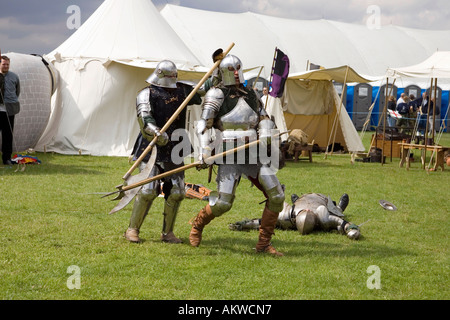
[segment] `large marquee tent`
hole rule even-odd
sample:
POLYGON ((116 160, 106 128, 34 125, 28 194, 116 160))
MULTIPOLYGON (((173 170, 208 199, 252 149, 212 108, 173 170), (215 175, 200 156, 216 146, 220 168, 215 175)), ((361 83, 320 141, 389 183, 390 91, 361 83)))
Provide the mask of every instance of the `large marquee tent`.
MULTIPOLYGON (((245 74, 248 80, 259 72, 262 78, 269 79, 276 46, 290 57, 291 75, 304 72, 310 62, 321 65, 329 69, 338 66, 350 66, 367 80, 372 76, 384 75, 388 66, 400 67, 415 64, 429 56, 437 50, 450 50, 450 43, 441 40, 450 37, 450 31, 428 31, 389 26, 383 27, 379 30, 370 30, 364 25, 356 25, 326 20, 295 20, 272 17, 249 12, 237 14, 213 12, 168 5, 159 13, 150 0, 105 0, 89 19, 70 37, 58 47, 44 57, 58 71, 59 79, 51 104, 51 114, 46 128, 35 147, 39 151, 50 151, 66 154, 79 154, 129 156, 139 127, 135 118, 135 98, 138 91, 146 85, 145 80, 159 61, 168 58, 177 64, 180 80, 198 81, 209 69, 213 63, 210 55, 218 48, 224 48, 231 43, 235 43, 232 53, 240 57, 246 69, 257 68, 245 74)), ((189 127, 195 126, 195 117, 198 113, 198 106, 191 109, 189 127)))
MULTIPOLYGON (((298 20, 281 18, 247 12, 243 13, 227 13, 206 11, 167 4, 161 11, 162 15, 180 37, 205 66, 212 64, 211 53, 229 40, 236 43, 233 53, 241 58, 245 67, 254 66, 263 66, 260 76, 269 80, 276 47, 289 56, 290 66, 290 77, 309 70, 310 64, 320 65, 326 69, 333 69, 343 66, 349 66, 357 73, 370 81, 374 91, 373 97, 377 97, 378 90, 385 82, 386 71, 390 66, 402 67, 420 62, 438 50, 450 50, 450 43, 441 40, 450 37, 450 30, 421 30, 390 25, 371 30, 365 25, 359 25, 327 20, 298 20)), ((305 128, 306 120, 302 124, 292 120, 294 115, 307 115, 306 111, 299 108, 295 110, 291 107, 289 112, 284 113, 289 130, 298 125, 305 128)), ((396 84, 400 87, 406 87, 417 80, 400 79, 396 84)), ((257 76, 258 69, 245 75, 248 80, 257 76)), ((353 92, 353 86, 361 82, 348 83, 349 92, 353 92)), ((299 89, 287 84, 287 90, 297 90, 299 89)), ((332 78, 328 79, 336 84, 338 80, 332 78)), ((419 83, 425 90, 426 82, 419 83)), ((323 141, 312 134, 312 139, 323 141)), ((353 97, 348 96, 349 101, 353 103, 353 97)), ((286 110, 287 104, 283 103, 282 107, 286 110)), ((353 106, 347 112, 354 111, 353 106)), ((326 89, 323 94, 329 94, 326 89)), ((375 107, 379 108, 376 100, 375 107)), ((373 118, 377 119, 378 113, 373 118)))
POLYGON ((180 79, 192 80, 201 79, 207 71, 161 16, 159 12, 150 0, 134 0, 130 1, 106 0, 75 33, 53 51, 44 57, 59 71, 60 79, 52 101, 52 113, 45 131, 35 147, 39 151, 51 151, 64 154, 83 154, 117 156, 129 156, 139 130, 136 118, 135 100, 138 91, 147 85, 145 81, 152 72, 159 61, 170 58, 177 65, 180 79))
POLYGON ((245 67, 256 66, 265 66, 261 75, 268 79, 270 75, 275 46, 279 48, 290 57, 291 73, 305 72, 309 62, 329 68, 349 65, 361 75, 376 77, 384 75, 388 67, 402 67, 419 63, 437 51, 450 50, 450 42, 443 39, 450 39, 450 30, 424 30, 401 27, 393 25, 382 26, 378 29, 370 29, 365 25, 345 23, 323 19, 319 20, 299 20, 280 18, 248 12, 242 13, 224 13, 195 9, 168 4, 160 11, 163 17, 204 65, 212 65, 211 54, 225 43, 232 42, 236 43, 233 53, 240 57, 245 67))

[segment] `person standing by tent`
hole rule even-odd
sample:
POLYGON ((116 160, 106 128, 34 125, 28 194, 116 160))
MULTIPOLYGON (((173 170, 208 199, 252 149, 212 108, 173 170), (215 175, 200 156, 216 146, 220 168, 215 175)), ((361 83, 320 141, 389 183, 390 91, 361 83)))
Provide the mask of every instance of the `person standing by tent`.
POLYGON ((420 98, 416 100, 416 101, 419 106, 419 110, 421 114, 421 120, 420 118, 421 123, 420 127, 424 129, 426 128, 427 114, 430 114, 429 121, 429 128, 428 126, 429 133, 433 132, 434 128, 433 113, 434 104, 432 100, 428 98, 428 94, 425 90, 420 98))
POLYGON ((387 107, 388 111, 388 126, 391 128, 395 128, 396 123, 396 119, 390 114, 389 110, 392 111, 396 111, 396 105, 397 105, 395 97, 391 95, 388 99, 388 103, 387 107))
MULTIPOLYGON (((137 116, 140 127, 140 131, 133 152, 137 160, 152 140, 157 136, 157 155, 156 162, 148 176, 151 177, 177 168, 183 165, 174 163, 172 156, 172 151, 179 141, 170 141, 169 138, 176 129, 185 129, 186 110, 185 108, 162 135, 160 130, 167 122, 189 95, 193 88, 177 81, 177 69, 173 61, 165 60, 159 63, 154 71, 147 80, 150 85, 139 92, 136 100, 137 116)), ((163 217, 163 224, 161 241, 171 243, 181 243, 182 241, 174 235, 173 230, 178 210, 181 202, 185 196, 184 171, 165 178, 162 187, 165 199, 163 217)), ((143 186, 136 196, 131 215, 129 226, 124 235, 128 241, 137 243, 141 241, 139 237, 140 228, 154 201, 161 192, 161 181, 154 181, 143 186)), ((201 97, 196 93, 188 104, 201 104, 201 97)), ((139 169, 143 170, 149 160, 150 154, 141 163, 139 169)))
POLYGON ((6 55, 1 56, 0 69, 0 130, 2 133, 2 159, 4 165, 12 165, 11 158, 13 147, 13 136, 15 117, 20 111, 20 104, 19 100, 20 90, 20 81, 18 75, 8 70, 10 67, 10 60, 6 55))
POLYGON ((267 86, 266 86, 264 87, 263 88, 263 92, 262 90, 263 96, 262 95, 261 100, 263 104, 264 107, 266 107, 268 98, 269 90, 267 86))
MULTIPOLYGON (((268 117, 261 103, 254 90, 244 86, 243 66, 239 58, 233 55, 227 55, 220 64, 219 68, 222 80, 222 86, 208 90, 204 98, 202 109, 202 114, 197 126, 197 132, 200 142, 200 160, 204 161, 212 153, 210 128, 216 129, 216 139, 213 144, 224 146, 224 150, 230 149, 230 145, 236 147, 240 142, 260 139, 266 145, 272 143, 271 138, 275 125, 268 117)), ((190 244, 195 247, 200 245, 203 229, 208 224, 215 218, 220 216, 231 209, 235 198, 236 189, 243 174, 258 187, 265 195, 267 199, 263 213, 256 251, 269 253, 278 256, 284 255, 274 248, 270 242, 273 235, 279 212, 283 209, 284 198, 285 198, 283 189, 275 174, 258 160, 251 152, 245 152, 244 158, 237 156, 232 159, 226 157, 223 162, 218 162, 217 185, 217 191, 210 193, 209 204, 204 207, 191 222, 192 228, 189 236, 190 244)))
POLYGON ((397 119, 397 121, 396 125, 399 129, 400 132, 404 132, 406 127, 408 127, 410 115, 410 99, 406 94, 402 99, 403 102, 397 104, 396 110, 401 116, 401 118, 397 119))
POLYGON ((415 95, 411 94, 410 94, 409 98, 410 102, 408 103, 410 110, 409 109, 410 114, 409 125, 410 128, 415 128, 417 115, 418 109, 418 107, 415 95))

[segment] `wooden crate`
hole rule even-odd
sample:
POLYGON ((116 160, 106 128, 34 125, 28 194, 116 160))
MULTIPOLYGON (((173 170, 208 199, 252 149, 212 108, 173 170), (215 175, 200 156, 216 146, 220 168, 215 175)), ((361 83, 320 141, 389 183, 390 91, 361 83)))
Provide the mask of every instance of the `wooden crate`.
POLYGON ((387 157, 391 157, 391 153, 392 154, 392 158, 400 158, 401 156, 401 148, 399 144, 400 142, 401 144, 403 140, 387 140, 389 139, 384 140, 384 146, 383 143, 383 136, 382 134, 378 134, 376 138, 376 141, 374 141, 376 135, 372 135, 372 141, 371 145, 374 147, 381 149, 384 147, 383 154, 387 157))

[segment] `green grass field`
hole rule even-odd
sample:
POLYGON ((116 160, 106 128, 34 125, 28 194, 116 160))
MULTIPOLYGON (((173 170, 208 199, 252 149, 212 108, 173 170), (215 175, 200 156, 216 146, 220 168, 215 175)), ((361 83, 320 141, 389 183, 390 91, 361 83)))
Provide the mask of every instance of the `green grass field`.
MULTIPOLYGON (((163 198, 156 200, 141 230, 142 244, 130 244, 121 236, 128 225, 132 204, 112 216, 107 213, 118 203, 95 193, 113 191, 130 165, 125 157, 66 156, 48 153, 33 154, 43 162, 39 165, 28 165, 25 171, 15 172, 16 167, 0 167, 0 299, 9 300, 98 300, 140 299, 157 300, 309 300, 313 299, 376 300, 446 300, 450 298, 449 263, 449 208, 450 170, 431 172, 420 169, 419 152, 415 151, 415 161, 409 171, 398 166, 398 158, 384 164, 355 162, 351 164, 349 155, 332 154, 325 159, 324 154, 313 154, 313 164, 303 160, 297 163, 289 162, 277 175, 286 188, 286 201, 294 193, 318 192, 327 194, 337 201, 343 192, 350 195, 350 203, 345 213, 349 221, 359 224, 369 221, 361 227, 362 239, 354 242, 337 233, 315 233, 304 237, 295 231, 276 231, 272 244, 286 256, 279 258, 257 254, 253 250, 257 240, 257 232, 237 232, 228 230, 228 224, 247 218, 259 218, 262 212, 263 195, 244 178, 241 182, 232 211, 212 221, 205 229, 201 246, 197 248, 189 246, 190 221, 206 203, 199 200, 186 199, 181 206, 175 229, 175 234, 185 241, 179 245, 162 243, 159 239, 162 226, 163 198), (382 199, 395 203, 397 211, 385 211, 378 203, 382 199)), ((207 170, 192 170, 186 172, 186 182, 201 184, 213 189, 215 183, 207 183, 207 170)), ((440 144, 450 146, 450 134, 444 134, 440 144)), ((371 134, 367 132, 364 142, 366 147, 371 134)))

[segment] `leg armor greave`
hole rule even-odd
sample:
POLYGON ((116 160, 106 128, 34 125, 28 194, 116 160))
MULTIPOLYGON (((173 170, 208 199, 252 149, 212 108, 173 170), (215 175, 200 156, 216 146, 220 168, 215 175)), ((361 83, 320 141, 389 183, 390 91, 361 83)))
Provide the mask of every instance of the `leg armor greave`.
POLYGON ((219 165, 219 168, 216 180, 217 182, 217 192, 215 191, 211 192, 209 198, 209 205, 211 209, 212 214, 216 217, 220 216, 231 209, 235 196, 236 189, 241 177, 239 173, 236 173, 235 167, 232 165, 219 165))
POLYGON ((185 198, 185 191, 184 187, 181 187, 177 184, 172 187, 170 194, 165 202, 164 209, 163 231, 162 229, 163 235, 173 231, 176 218, 181 201, 185 198))
POLYGON ((152 183, 143 186, 136 196, 130 220, 129 228, 134 228, 139 230, 154 200, 158 196, 158 192, 156 186, 149 186, 154 184, 152 183))
POLYGON ((282 212, 284 205, 285 195, 282 187, 278 179, 275 175, 259 175, 258 179, 260 183, 264 189, 268 197, 267 206, 269 210, 276 212, 282 212))
POLYGON ((216 196, 211 196, 210 194, 210 206, 212 213, 215 217, 219 217, 220 216, 231 209, 235 197, 233 194, 223 193, 218 193, 218 195, 216 196))
POLYGON ((279 187, 275 187, 266 191, 268 198, 267 206, 269 210, 276 212, 281 212, 283 209, 285 197, 284 193, 280 185, 279 187))
MULTIPOLYGON (((129 228, 133 228, 139 230, 154 200, 159 194, 159 181, 154 181, 145 185, 141 188, 136 196, 131 215, 129 228)), ((153 176, 158 175, 159 171, 155 165, 150 172, 149 176, 153 176)), ((140 172, 142 172, 147 164, 146 162, 142 162, 139 167, 140 172)))

